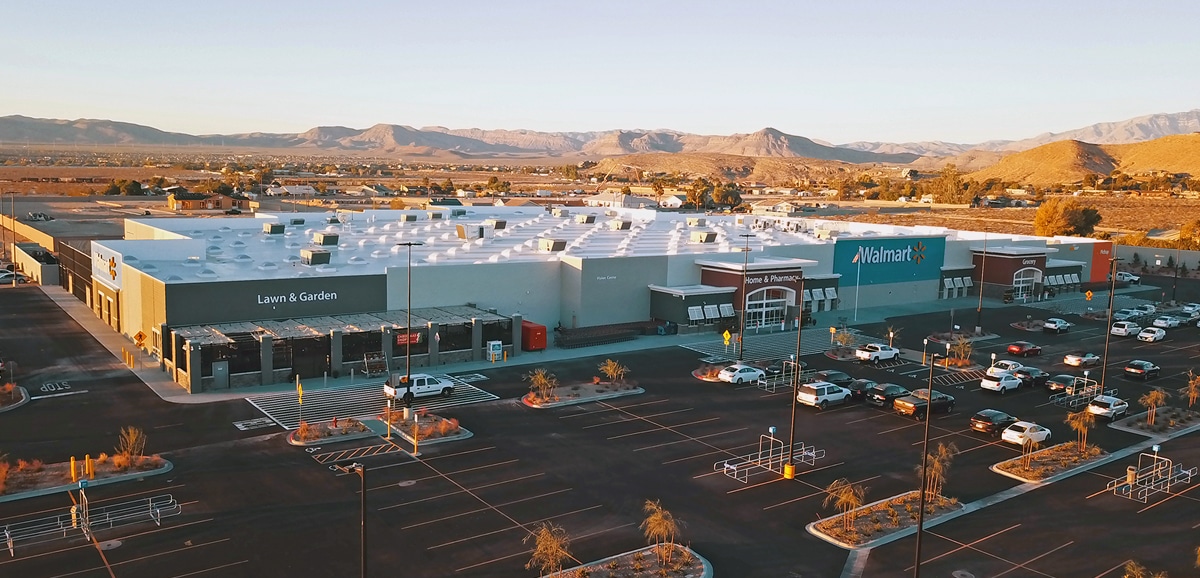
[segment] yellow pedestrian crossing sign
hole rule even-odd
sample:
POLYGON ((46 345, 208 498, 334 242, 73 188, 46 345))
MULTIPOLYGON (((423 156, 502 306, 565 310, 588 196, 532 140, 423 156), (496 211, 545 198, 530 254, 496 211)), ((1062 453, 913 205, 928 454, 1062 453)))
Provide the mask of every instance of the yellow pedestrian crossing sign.
POLYGON ((1092 300, 1094 293, 1090 290, 1085 293, 1085 297, 1088 301, 1092 300))
POLYGON ((726 346, 729 345, 731 337, 731 333, 727 330, 725 330, 722 334, 723 340, 724 338, 724 343, 726 346))

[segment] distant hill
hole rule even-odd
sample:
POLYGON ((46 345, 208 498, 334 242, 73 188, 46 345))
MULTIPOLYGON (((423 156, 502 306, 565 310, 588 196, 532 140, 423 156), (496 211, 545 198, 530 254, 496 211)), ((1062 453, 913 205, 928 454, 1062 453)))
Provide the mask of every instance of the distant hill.
POLYGON ((1132 174, 1160 171, 1200 175, 1200 134, 1167 136, 1147 142, 1113 145, 1092 144, 1073 140, 1055 142, 1022 152, 1008 155, 992 166, 969 174, 967 178, 978 180, 993 178, 1042 186, 1055 184, 1080 182, 1088 174, 1108 175, 1114 170, 1132 174))
POLYGON ((678 174, 689 180, 700 176, 725 181, 754 181, 776 184, 794 183, 802 180, 834 177, 856 168, 852 163, 794 157, 758 157, 713 153, 642 153, 607 158, 599 162, 590 172, 593 176, 600 177, 609 174, 627 176, 632 168, 651 173, 678 174))

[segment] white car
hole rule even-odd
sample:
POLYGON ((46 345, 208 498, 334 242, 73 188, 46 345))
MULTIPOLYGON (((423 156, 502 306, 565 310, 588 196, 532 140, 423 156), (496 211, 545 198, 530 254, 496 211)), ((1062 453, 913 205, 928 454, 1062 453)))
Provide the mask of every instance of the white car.
POLYGON ((1043 443, 1047 441, 1051 438, 1051 433, 1049 429, 1034 423, 1025 421, 1019 421, 1014 423, 1004 430, 1000 436, 1003 441, 1023 446, 1028 439, 1038 443, 1043 443))
POLYGON ((1118 321, 1124 321, 1138 317, 1142 315, 1142 312, 1134 309, 1129 309, 1128 308, 1119 310, 1112 315, 1113 320, 1118 321))
POLYGON ((1166 334, 1165 330, 1155 327, 1143 329, 1137 336, 1138 340, 1146 342, 1155 342, 1163 340, 1165 338, 1166 334))
POLYGON ((1098 355, 1088 352, 1090 353, 1074 353, 1065 355, 1063 363, 1069 366, 1080 367, 1098 365, 1101 359, 1098 355))
POLYGON ((1185 303, 1182 307, 1182 312, 1190 316, 1200 314, 1200 304, 1196 303, 1185 303))
POLYGON ((1140 284, 1140 276, 1135 275, 1131 273, 1122 271, 1116 273, 1116 280, 1122 282, 1126 282, 1134 284, 1140 284))
POLYGON ((997 391, 1003 395, 1009 390, 1018 390, 1022 384, 1021 379, 1010 373, 1004 375, 993 377, 988 377, 981 380, 980 388, 993 391, 997 391))
POLYGON ((1155 319, 1152 324, 1154 327, 1165 328, 1176 328, 1180 326, 1183 320, 1178 317, 1166 315, 1164 315, 1155 319))
POLYGON ((1060 318, 1050 318, 1045 321, 1043 327, 1043 332, 1049 332, 1060 333, 1069 331, 1072 324, 1060 318))
POLYGON ((1151 304, 1147 303, 1136 306, 1132 308, 1135 311, 1139 311, 1143 315, 1153 315, 1157 313, 1157 308, 1151 304))
POLYGON ((1106 395, 1100 395, 1093 399, 1087 406, 1087 410, 1099 417, 1105 417, 1112 421, 1126 414, 1128 410, 1128 403, 1121 399, 1106 395))
POLYGON ((1130 321, 1119 321, 1114 323, 1110 331, 1110 334, 1116 336, 1129 336, 1136 335, 1143 329, 1137 324, 1130 321))
POLYGON ((727 367, 721 370, 718 374, 718 379, 723 382, 739 384, 746 382, 753 382, 763 378, 766 374, 762 369, 744 364, 739 363, 727 367))
POLYGON ((851 399, 851 392, 847 389, 828 382, 820 381, 799 385, 796 402, 823 410, 830 405, 844 404, 851 399))
POLYGON ((1011 375, 1011 373, 1023 367, 1021 363, 1009 360, 997 360, 992 366, 987 369, 986 374, 989 377, 999 377, 1005 375, 1011 375))

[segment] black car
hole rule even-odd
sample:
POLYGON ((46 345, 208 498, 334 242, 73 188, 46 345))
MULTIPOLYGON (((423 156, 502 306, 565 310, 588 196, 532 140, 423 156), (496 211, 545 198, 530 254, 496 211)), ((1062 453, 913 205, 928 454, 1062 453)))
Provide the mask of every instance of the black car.
POLYGON ((867 403, 882 407, 892 407, 893 400, 910 395, 910 391, 903 387, 895 384, 886 383, 877 385, 870 390, 866 396, 867 403))
POLYGON ((1124 369, 1125 375, 1129 377, 1135 377, 1143 379, 1143 380, 1158 376, 1161 370, 1160 367, 1150 362, 1141 360, 1129 361, 1124 369))
POLYGON ((835 370, 824 370, 813 374, 812 381, 824 381, 844 387, 848 386, 855 379, 843 372, 835 370))
POLYGON ((972 417, 970 421, 971 429, 977 431, 989 434, 993 436, 997 436, 1010 425, 1018 421, 1018 419, 1010 415, 1000 411, 991 409, 986 409, 979 412, 972 417))
POLYGON ((844 387, 851 392, 852 399, 859 401, 865 400, 869 390, 878 385, 875 381, 864 379, 855 379, 844 387))
POLYGON ((1045 385, 1050 377, 1050 374, 1038 368, 1030 366, 1025 366, 1013 372, 1013 375, 1020 379, 1022 387, 1033 386, 1041 386, 1045 385))
POLYGON ((1077 376, 1061 374, 1049 378, 1044 381, 1044 385, 1049 392, 1060 392, 1065 391, 1074 385, 1077 376))

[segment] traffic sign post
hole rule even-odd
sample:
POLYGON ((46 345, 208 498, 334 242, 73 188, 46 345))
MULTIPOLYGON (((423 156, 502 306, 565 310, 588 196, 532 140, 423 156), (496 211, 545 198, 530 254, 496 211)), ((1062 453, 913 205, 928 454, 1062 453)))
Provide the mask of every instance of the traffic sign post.
POLYGON ((1085 294, 1085 298, 1087 301, 1091 301, 1094 295, 1094 293, 1090 290, 1088 290, 1085 294))

